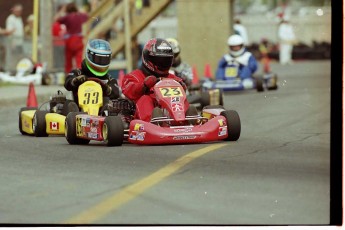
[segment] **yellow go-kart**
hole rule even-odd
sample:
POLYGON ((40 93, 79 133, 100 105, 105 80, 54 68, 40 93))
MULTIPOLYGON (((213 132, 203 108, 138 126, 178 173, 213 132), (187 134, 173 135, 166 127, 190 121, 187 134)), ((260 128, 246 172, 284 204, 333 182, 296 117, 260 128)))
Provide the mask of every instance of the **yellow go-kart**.
POLYGON ((19 131, 24 135, 33 135, 37 137, 45 137, 51 135, 63 135, 65 130, 64 129, 65 118, 69 112, 76 112, 80 110, 78 106, 75 102, 66 99, 66 95, 65 95, 59 90, 56 95, 52 96, 50 100, 44 103, 38 107, 24 107, 20 109, 19 114, 19 131))
MULTIPOLYGON (((88 144, 91 140, 98 141, 102 141, 109 146, 121 146, 124 138, 124 127, 122 117, 117 114, 113 115, 103 112, 107 110, 108 103, 104 101, 102 87, 103 82, 98 79, 88 78, 94 81, 87 81, 80 85, 78 89, 78 103, 83 112, 70 112, 67 116, 65 122, 65 136, 68 143, 73 145, 78 144, 88 144), (98 85, 95 81, 99 81, 98 85)), ((112 104, 119 99, 116 99, 110 103, 112 104)))

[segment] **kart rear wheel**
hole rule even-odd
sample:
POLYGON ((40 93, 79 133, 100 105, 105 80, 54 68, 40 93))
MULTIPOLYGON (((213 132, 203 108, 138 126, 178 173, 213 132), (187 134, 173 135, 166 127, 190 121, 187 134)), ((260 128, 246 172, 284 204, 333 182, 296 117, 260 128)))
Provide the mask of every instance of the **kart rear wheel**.
POLYGON ((223 90, 219 90, 219 105, 223 105, 222 106, 224 105, 223 96, 223 90))
POLYGON ((78 106, 75 102, 70 100, 66 100, 66 101, 63 106, 62 111, 62 115, 67 116, 69 112, 78 112, 80 111, 78 106))
POLYGON ((104 143, 108 146, 121 146, 123 142, 124 136, 124 128, 122 120, 120 116, 109 116, 105 118, 102 130, 102 135, 104 139, 104 143))
MULTIPOLYGON (((187 111, 186 112, 186 116, 197 116, 198 114, 197 108, 193 105, 189 105, 189 107, 187 111)), ((199 122, 198 121, 197 119, 195 119, 187 121, 190 123, 188 124, 195 125, 199 122)))
POLYGON ((270 86, 269 85, 268 90, 277 90, 278 89, 277 80, 277 76, 275 73, 274 76, 270 79, 272 82, 270 86))
POLYGON ((210 105, 210 95, 208 91, 203 92, 205 91, 201 92, 201 108, 203 108, 205 106, 210 105))
POLYGON ((24 132, 22 128, 22 114, 20 114, 24 111, 33 110, 37 110, 37 107, 24 107, 20 109, 19 114, 19 130, 22 135, 28 135, 28 133, 24 132))
POLYGON ((69 144, 76 145, 78 144, 83 145, 87 144, 91 141, 90 140, 78 138, 76 134, 77 133, 76 126, 76 116, 79 114, 86 114, 82 112, 70 112, 67 116, 65 122, 65 137, 69 144))
POLYGON ((222 111, 220 115, 224 116, 226 118, 228 133, 228 137, 224 140, 227 141, 236 141, 239 139, 241 131, 241 123, 240 118, 237 112, 233 110, 225 110, 227 111, 222 111))
POLYGON ((46 119, 45 117, 48 112, 49 111, 45 111, 37 110, 34 115, 33 120, 33 131, 35 136, 38 137, 47 137, 48 135, 46 131, 46 119))
POLYGON ((264 89, 263 85, 264 81, 262 76, 258 76, 255 78, 256 84, 256 88, 258 92, 263 92, 264 90, 264 89))

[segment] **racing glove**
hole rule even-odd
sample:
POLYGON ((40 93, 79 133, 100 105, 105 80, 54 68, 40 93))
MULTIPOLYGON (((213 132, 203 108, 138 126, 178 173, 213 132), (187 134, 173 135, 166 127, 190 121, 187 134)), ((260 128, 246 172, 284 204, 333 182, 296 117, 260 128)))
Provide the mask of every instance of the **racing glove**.
POLYGON ((111 86, 107 85, 102 85, 102 89, 104 93, 106 96, 110 96, 112 92, 112 90, 111 86))
POLYGON ((151 76, 146 77, 144 81, 144 85, 147 89, 151 89, 157 82, 157 78, 155 76, 151 75, 151 76))
POLYGON ((87 80, 85 75, 80 75, 72 79, 71 84, 71 85, 75 87, 76 86, 78 86, 85 82, 87 80))

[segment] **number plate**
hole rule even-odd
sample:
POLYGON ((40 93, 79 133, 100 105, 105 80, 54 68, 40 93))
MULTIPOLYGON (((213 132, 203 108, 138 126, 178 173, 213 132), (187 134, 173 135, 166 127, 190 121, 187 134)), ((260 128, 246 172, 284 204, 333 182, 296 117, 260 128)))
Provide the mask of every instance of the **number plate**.
POLYGON ((235 66, 229 66, 231 67, 227 67, 225 70, 225 77, 230 78, 232 78, 237 77, 238 73, 238 68, 235 66))
POLYGON ((170 97, 183 96, 183 94, 180 88, 178 87, 163 87, 158 89, 160 90, 160 91, 163 97, 170 97))

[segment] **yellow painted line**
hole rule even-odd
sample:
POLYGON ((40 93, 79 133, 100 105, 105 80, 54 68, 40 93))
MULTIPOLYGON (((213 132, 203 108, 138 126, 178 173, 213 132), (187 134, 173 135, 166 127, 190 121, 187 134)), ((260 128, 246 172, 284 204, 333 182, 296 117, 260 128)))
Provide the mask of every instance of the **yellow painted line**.
POLYGON ((71 224, 85 224, 92 223, 100 219, 105 216, 111 212, 116 210, 122 205, 128 202, 141 194, 151 187, 163 180, 165 178, 171 175, 187 164, 196 159, 210 152, 223 147, 228 144, 215 144, 192 152, 181 157, 175 161, 137 182, 131 185, 130 185, 94 206, 74 217, 66 221, 66 223, 71 224))

